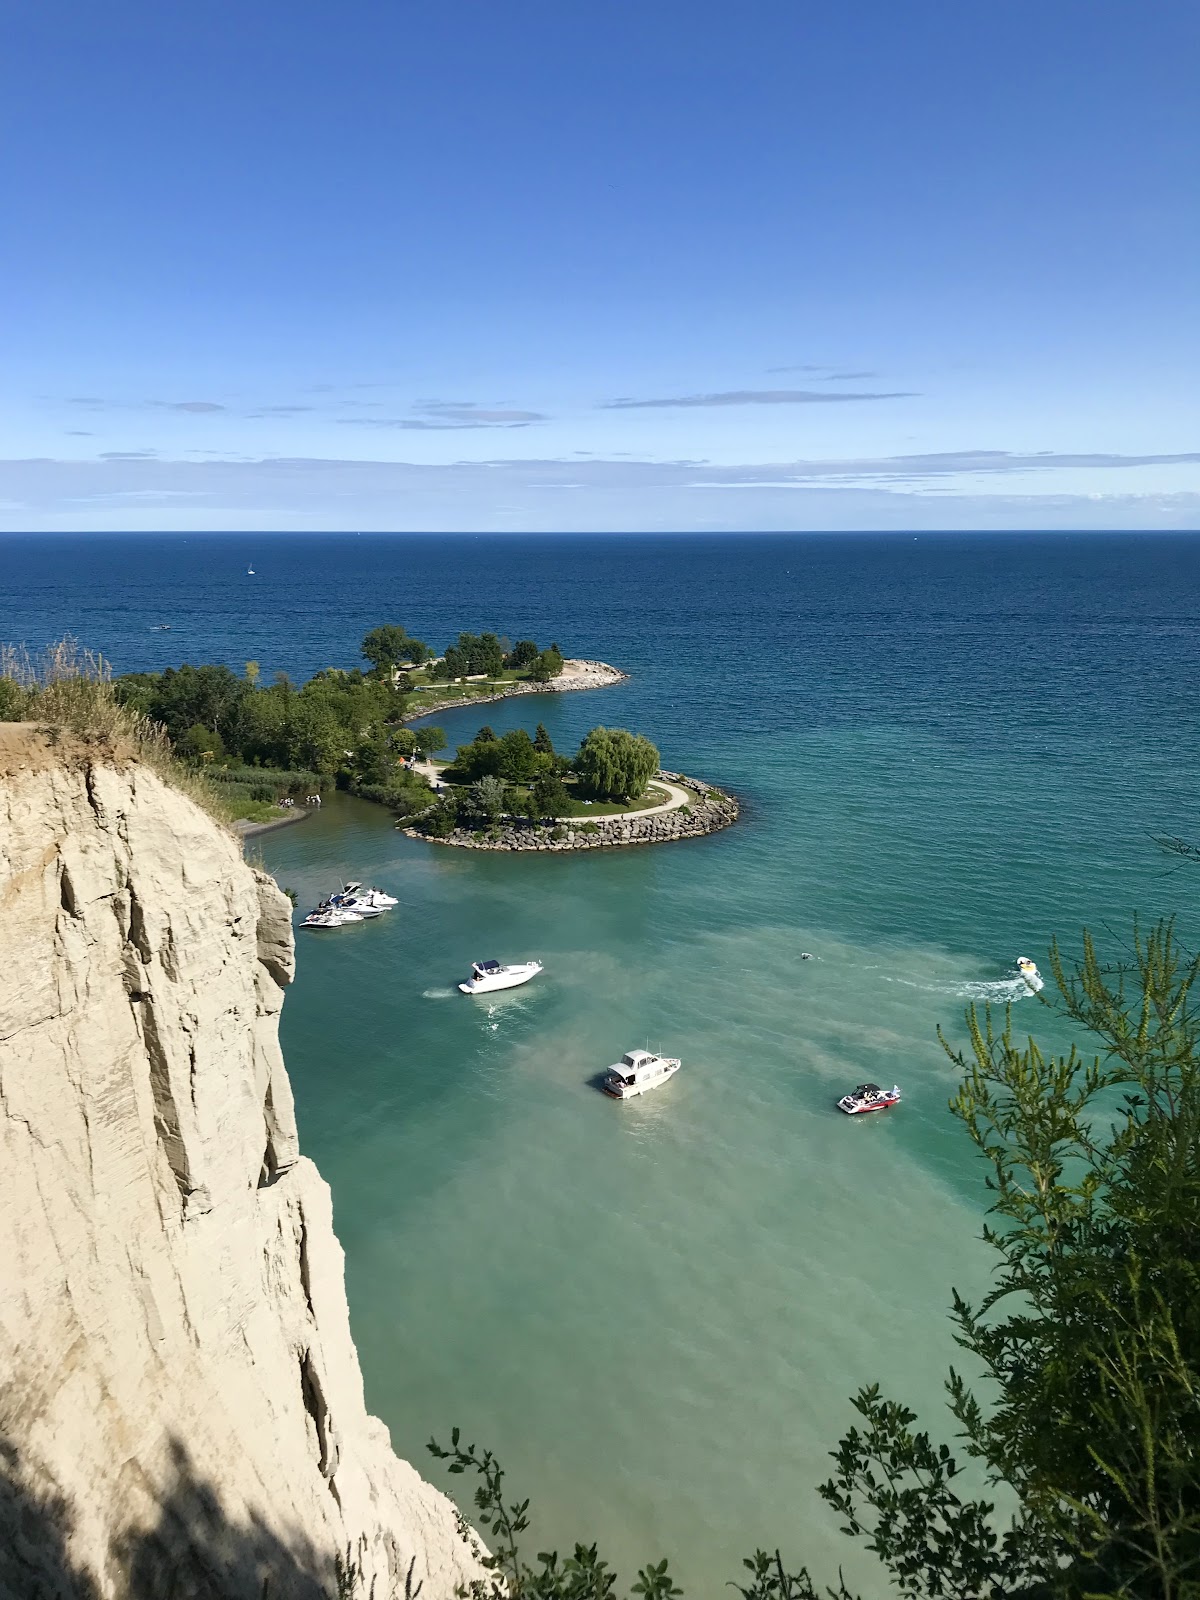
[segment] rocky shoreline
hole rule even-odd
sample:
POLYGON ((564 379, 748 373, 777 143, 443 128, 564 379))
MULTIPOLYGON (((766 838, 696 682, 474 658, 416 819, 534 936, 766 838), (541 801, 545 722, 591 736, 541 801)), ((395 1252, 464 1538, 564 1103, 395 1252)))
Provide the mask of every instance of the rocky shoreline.
POLYGON ((443 711, 490 703, 518 695, 568 692, 606 687, 628 680, 629 675, 603 662, 580 659, 566 659, 561 676, 544 683, 525 680, 513 683, 502 690, 470 696, 438 698, 436 694, 420 695, 421 706, 408 712, 402 720, 406 723, 443 711))
POLYGON ((657 778, 686 790, 694 799, 687 805, 674 810, 587 819, 576 818, 538 823, 512 818, 481 832, 458 827, 446 838, 430 838, 412 826, 402 828, 407 835, 430 843, 485 850, 554 852, 654 844, 704 836, 729 826, 738 819, 739 807, 735 797, 700 780, 660 769, 657 778))

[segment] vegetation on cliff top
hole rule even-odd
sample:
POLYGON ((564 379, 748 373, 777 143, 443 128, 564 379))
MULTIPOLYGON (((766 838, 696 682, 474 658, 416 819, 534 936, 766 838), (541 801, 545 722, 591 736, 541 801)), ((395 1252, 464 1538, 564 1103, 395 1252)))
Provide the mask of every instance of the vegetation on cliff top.
MULTIPOLYGON (((1052 951, 1059 1012, 1085 1035, 1064 1054, 1048 1055, 1030 1038, 1022 1048, 1006 1019, 967 1012, 968 1048, 943 1043, 964 1077, 950 1108, 983 1160, 990 1210, 983 1237, 997 1255, 992 1288, 978 1306, 953 1293, 955 1337, 986 1381, 980 1391, 953 1370, 945 1384, 958 1450, 931 1437, 908 1408, 871 1383, 852 1400, 860 1419, 833 1450, 834 1474, 817 1490, 901 1594, 936 1600, 1196 1600, 1200 1589, 1200 1026, 1193 999, 1200 968, 1166 923, 1134 941, 1121 960, 1104 964, 1086 934, 1081 958, 1070 964, 1052 951)), ((482 1558, 490 1573, 469 1592, 490 1600, 605 1600, 616 1593, 617 1578, 592 1545, 579 1544, 565 1562, 549 1550, 529 1561, 520 1549, 530 1503, 505 1500, 502 1472, 491 1453, 462 1445, 456 1429, 448 1449, 429 1443, 453 1474, 477 1474, 474 1517, 494 1552, 482 1558)), ((817 1600, 819 1591, 805 1568, 791 1569, 779 1551, 757 1550, 734 1588, 747 1600, 817 1600)), ((645 1600, 673 1600, 679 1593, 662 1561, 642 1569, 631 1591, 645 1600)), ((854 1600, 841 1578, 832 1600, 854 1600)))
POLYGON ((224 665, 206 664, 112 677, 108 664, 68 639, 36 658, 10 646, 0 656, 0 721, 33 716, 51 725, 87 724, 97 735, 104 727, 147 748, 163 746, 154 760, 168 762, 175 781, 188 786, 222 819, 269 820, 281 799, 303 797, 337 785, 410 815, 426 808, 433 799, 427 781, 405 764, 413 756, 427 757, 447 742, 439 729, 406 729, 402 723, 423 710, 421 690, 434 687, 433 704, 461 693, 501 693, 524 681, 549 682, 563 670, 563 659, 556 645, 544 651, 527 639, 508 649, 498 635, 462 633, 436 662, 426 644, 389 623, 368 631, 360 646, 368 670, 327 668, 300 686, 280 672, 264 684, 258 662, 248 661, 241 675, 224 665), (489 675, 484 683, 458 683, 478 670, 489 675))

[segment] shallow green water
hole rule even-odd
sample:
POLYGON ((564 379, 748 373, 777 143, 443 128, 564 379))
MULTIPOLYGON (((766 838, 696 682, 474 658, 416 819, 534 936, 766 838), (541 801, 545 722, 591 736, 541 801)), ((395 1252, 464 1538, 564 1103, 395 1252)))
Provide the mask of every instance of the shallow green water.
MULTIPOLYGON (((860 729, 770 736, 708 763, 706 775, 754 774, 746 821, 701 843, 561 858, 457 852, 404 839, 378 810, 349 801, 263 841, 267 861, 306 904, 344 873, 379 881, 401 896, 401 908, 368 925, 300 936, 299 977, 284 1013, 284 1045, 297 1087, 304 1141, 332 1183, 369 1398, 408 1455, 455 1423, 500 1452, 516 1489, 534 1496, 540 1542, 597 1538, 623 1567, 668 1551, 691 1590, 711 1593, 755 1543, 780 1543, 820 1572, 869 1571, 811 1493, 850 1414, 846 1396, 871 1379, 937 1418, 942 1375, 955 1354, 944 1313, 952 1283, 970 1292, 982 1282, 980 1175, 945 1107, 956 1077, 934 1036, 939 1022, 955 1031, 969 999, 1016 1000, 1015 1017, 1055 1038, 1054 1021, 1010 974, 1016 953, 1042 958, 1051 932, 1148 904, 1162 866, 1140 837, 1139 773, 1116 774, 1081 750, 1023 774, 1002 756, 909 731, 860 729), (660 1094, 620 1106, 597 1093, 594 1075, 626 1048, 647 1043, 681 1055, 686 1067, 660 1094), (513 995, 468 1000, 453 988, 475 956, 544 959, 546 974, 513 995), (887 1116, 850 1121, 831 1109, 836 1096, 863 1077, 903 1084, 905 1104, 887 1116)), ((583 696, 538 705, 541 716, 584 721, 583 696)), ((522 717, 512 705, 489 713, 498 730, 522 717)), ((454 725, 470 734, 482 714, 467 710, 454 725)))

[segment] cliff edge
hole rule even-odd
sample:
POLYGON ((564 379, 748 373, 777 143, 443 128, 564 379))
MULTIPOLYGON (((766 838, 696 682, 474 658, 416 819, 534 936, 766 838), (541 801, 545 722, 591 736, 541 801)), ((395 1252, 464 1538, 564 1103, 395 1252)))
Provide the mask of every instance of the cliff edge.
POLYGON ((392 1453, 386 1428, 366 1412, 326 1183, 298 1150, 291 1092, 276 1036, 280 1008, 294 969, 290 905, 271 880, 244 864, 237 842, 147 767, 22 725, 0 723, 0 1596, 65 1600, 315 1600, 344 1592, 389 1600, 422 1582, 424 1600, 440 1600, 475 1572, 451 1503, 392 1453))

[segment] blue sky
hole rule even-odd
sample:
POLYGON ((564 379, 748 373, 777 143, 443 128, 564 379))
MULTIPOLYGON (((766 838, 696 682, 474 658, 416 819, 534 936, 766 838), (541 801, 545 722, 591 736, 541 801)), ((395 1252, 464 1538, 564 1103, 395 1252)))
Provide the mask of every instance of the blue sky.
POLYGON ((1005 0, 1005 4, 690 0, 388 0, 190 5, 3 0, 0 128, 10 160, 3 207, 0 528, 630 528, 1200 526, 1200 96, 1200 13, 1190 0, 1005 0))

